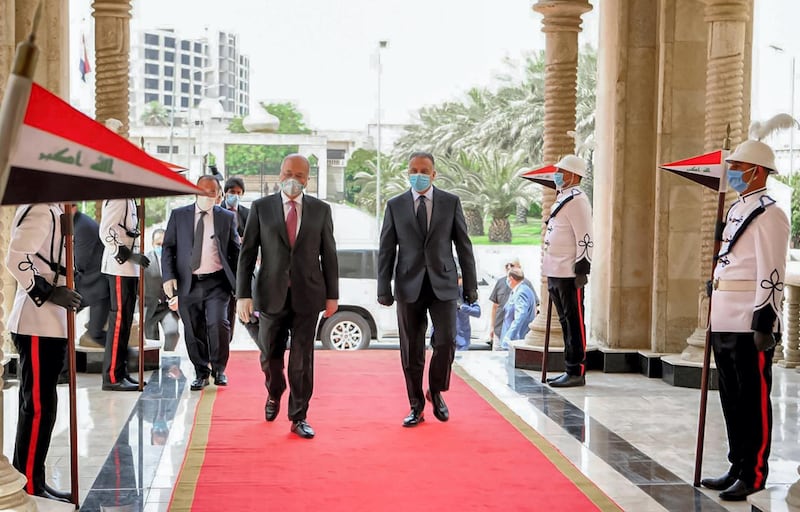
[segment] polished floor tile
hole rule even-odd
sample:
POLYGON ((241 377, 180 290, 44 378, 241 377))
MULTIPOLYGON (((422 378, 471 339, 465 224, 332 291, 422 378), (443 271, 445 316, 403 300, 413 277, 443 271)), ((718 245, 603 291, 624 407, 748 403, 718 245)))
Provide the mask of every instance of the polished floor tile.
MULTIPOLYGON (((524 421, 533 427, 626 511, 741 511, 750 510, 746 503, 720 503, 715 492, 692 487, 699 398, 698 390, 671 387, 658 380, 637 375, 589 373, 586 387, 555 390, 539 382, 540 374, 511 368, 504 353, 481 350, 459 353, 457 364, 490 391, 524 421)), ((182 463, 200 393, 190 391, 187 382, 195 377, 181 343, 176 352, 163 353, 161 369, 147 373, 148 384, 142 393, 102 392, 99 375, 79 374, 76 397, 78 409, 77 426, 81 511, 100 511, 102 506, 116 511, 161 512, 166 510, 182 463)), ((793 370, 774 367, 774 432, 768 486, 786 486, 798 480, 800 416, 800 375, 793 370)), ((63 404, 68 404, 67 386, 59 386, 60 409, 47 464, 48 481, 60 489, 70 488, 69 414, 63 404)), ((717 392, 709 394, 703 476, 720 474, 727 469, 725 433, 717 392)), ((9 459, 13 453, 18 390, 12 383, 3 391, 4 452, 9 459)), ((243 328, 237 331, 232 349, 256 349, 243 328)), ((403 379, 398 367, 397 379, 403 379)))

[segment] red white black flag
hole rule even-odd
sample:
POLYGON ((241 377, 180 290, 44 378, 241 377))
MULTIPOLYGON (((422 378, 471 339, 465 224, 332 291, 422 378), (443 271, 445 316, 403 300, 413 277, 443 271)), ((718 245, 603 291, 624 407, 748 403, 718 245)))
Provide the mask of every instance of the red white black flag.
POLYGON ((702 185, 716 191, 724 192, 727 188, 727 183, 725 177, 726 165, 724 160, 729 152, 721 149, 713 152, 666 164, 662 164, 660 168, 667 171, 672 172, 702 185))
POLYGON ((553 177, 557 169, 554 165, 550 165, 537 169, 529 170, 520 172, 518 176, 542 185, 548 188, 556 190, 556 186, 553 177))

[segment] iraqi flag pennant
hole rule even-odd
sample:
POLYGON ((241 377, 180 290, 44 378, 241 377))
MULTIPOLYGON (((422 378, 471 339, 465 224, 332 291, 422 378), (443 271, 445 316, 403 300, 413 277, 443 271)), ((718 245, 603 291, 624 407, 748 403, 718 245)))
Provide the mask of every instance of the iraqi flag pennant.
MULTIPOLYGON (((3 205, 34 203, 71 202, 84 200, 147 197, 204 193, 176 172, 176 166, 169 166, 162 161, 151 156, 121 136, 76 110, 56 96, 37 84, 30 84, 29 94, 25 94, 25 87, 17 87, 18 95, 15 101, 21 101, 25 109, 19 127, 12 122, 3 122, 7 112, 0 112, 0 141, 7 136, 17 142, 9 148, 9 172, 7 186, 1 201, 3 205)), ((23 78, 11 74, 11 80, 26 82, 23 78)), ((9 87, 7 94, 15 88, 9 87)))
POLYGON ((726 167, 724 160, 728 152, 724 150, 718 150, 713 152, 670 163, 659 165, 662 170, 669 171, 691 180, 715 191, 724 191, 727 187, 724 179, 726 167))
POLYGON ((537 169, 521 171, 518 175, 520 177, 537 183, 551 189, 556 189, 556 186, 553 177, 557 170, 554 164, 537 169))

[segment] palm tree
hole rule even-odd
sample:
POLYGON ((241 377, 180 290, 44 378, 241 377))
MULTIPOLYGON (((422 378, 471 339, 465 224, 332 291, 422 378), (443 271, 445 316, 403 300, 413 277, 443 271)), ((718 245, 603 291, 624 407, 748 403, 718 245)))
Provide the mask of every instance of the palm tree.
POLYGON ((459 196, 463 208, 469 235, 474 236, 481 236, 485 234, 484 225, 483 198, 481 191, 483 184, 479 169, 474 160, 466 153, 462 151, 454 158, 443 157, 437 160, 437 179, 445 189, 459 196))
POLYGON ((521 153, 513 154, 492 152, 487 154, 473 155, 476 164, 482 170, 480 175, 482 181, 481 194, 485 214, 492 219, 488 234, 489 242, 510 243, 512 238, 509 216, 514 214, 518 205, 528 207, 533 197, 531 184, 517 177, 517 172, 523 165, 526 157, 521 153))
POLYGON ((170 113, 158 101, 153 101, 146 104, 140 119, 147 126, 168 126, 169 124, 170 113))
MULTIPOLYGON (((387 157, 381 155, 381 200, 380 211, 384 210, 386 202, 391 198, 408 189, 407 166, 401 162, 389 161, 387 157)), ((360 186, 360 191, 355 200, 356 206, 368 212, 375 212, 376 166, 376 161, 369 161, 365 163, 368 170, 358 172, 354 177, 355 184, 360 186)))

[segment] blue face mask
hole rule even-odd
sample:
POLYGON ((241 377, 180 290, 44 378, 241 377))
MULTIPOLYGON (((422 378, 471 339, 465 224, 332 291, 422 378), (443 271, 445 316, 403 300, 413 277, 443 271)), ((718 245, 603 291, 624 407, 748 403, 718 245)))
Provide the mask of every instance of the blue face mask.
POLYGON ((424 174, 411 174, 409 177, 409 181, 412 188, 416 191, 421 193, 429 188, 431 183, 431 179, 430 175, 424 174))
POLYGON ((740 194, 745 191, 748 187, 754 176, 754 173, 751 177, 746 183, 743 179, 743 175, 752 170, 756 168, 754 166, 744 171, 730 170, 727 171, 727 178, 729 186, 738 193, 740 194))
POLYGON ((557 189, 559 189, 563 188, 564 182, 564 178, 563 173, 558 172, 553 175, 553 180, 555 184, 557 189))
POLYGON ((162 253, 162 246, 159 245, 154 247, 154 251, 156 255, 156 256, 160 258, 162 253))
POLYGON ((226 203, 229 208, 237 208, 238 206, 239 200, 239 196, 236 194, 232 194, 228 193, 230 194, 226 194, 226 203))

